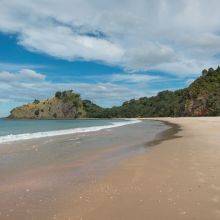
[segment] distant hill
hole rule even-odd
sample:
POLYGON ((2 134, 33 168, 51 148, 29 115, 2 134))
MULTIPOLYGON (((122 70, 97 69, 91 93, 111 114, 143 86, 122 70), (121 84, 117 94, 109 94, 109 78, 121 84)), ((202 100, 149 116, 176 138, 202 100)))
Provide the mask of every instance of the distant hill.
POLYGON ((9 118, 14 119, 63 119, 78 118, 85 117, 86 114, 83 106, 83 102, 81 99, 79 94, 73 93, 71 89, 70 91, 56 92, 55 96, 49 99, 40 101, 36 100, 32 103, 24 105, 20 107, 18 107, 12 110, 10 115, 9 118))
MULTIPOLYGON (((134 99, 123 103, 122 106, 104 109, 102 113, 102 117, 168 117, 191 116, 215 116, 220 115, 220 66, 215 71, 212 67, 208 70, 203 70, 200 77, 190 84, 188 88, 182 89, 175 91, 164 91, 160 92, 155 96, 149 98, 145 97, 140 98, 136 100, 134 99)), ((101 113, 98 113, 99 118, 101 113)))
POLYGON ((54 98, 43 101, 36 101, 33 103, 13 109, 9 118, 31 118, 35 119, 40 118, 81 118, 85 117, 92 118, 103 118, 124 117, 128 118, 133 117, 168 117, 191 116, 220 116, 220 66, 215 70, 212 68, 202 71, 202 75, 186 88, 175 91, 163 91, 152 97, 143 97, 136 100, 135 99, 125 102, 121 106, 109 108, 103 108, 87 100, 82 101, 79 95, 74 93, 71 91, 57 92, 54 98))

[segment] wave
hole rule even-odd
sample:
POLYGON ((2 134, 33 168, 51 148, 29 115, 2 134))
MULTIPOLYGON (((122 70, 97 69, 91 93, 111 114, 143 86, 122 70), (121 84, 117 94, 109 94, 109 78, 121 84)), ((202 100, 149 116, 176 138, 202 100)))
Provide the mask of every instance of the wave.
POLYGON ((128 120, 121 122, 112 122, 111 125, 98 126, 88 127, 77 128, 61 130, 52 131, 40 132, 31 133, 17 134, 12 134, 4 136, 0 136, 0 143, 3 143, 16 141, 33 139, 47 137, 57 136, 70 134, 83 133, 98 131, 102 130, 107 129, 124 126, 124 125, 133 124, 141 122, 140 120, 134 119, 130 119, 132 120, 128 120))

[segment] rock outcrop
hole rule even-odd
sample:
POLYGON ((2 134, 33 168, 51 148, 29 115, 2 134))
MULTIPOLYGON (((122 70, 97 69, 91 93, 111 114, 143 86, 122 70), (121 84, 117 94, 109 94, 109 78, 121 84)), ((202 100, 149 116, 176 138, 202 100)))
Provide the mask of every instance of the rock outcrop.
POLYGON ((83 103, 78 94, 74 93, 70 90, 71 91, 57 92, 53 98, 41 101, 36 100, 32 103, 24 105, 20 107, 18 107, 12 110, 10 115, 9 118, 12 119, 65 119, 80 118, 85 117, 85 112, 83 107, 83 103))

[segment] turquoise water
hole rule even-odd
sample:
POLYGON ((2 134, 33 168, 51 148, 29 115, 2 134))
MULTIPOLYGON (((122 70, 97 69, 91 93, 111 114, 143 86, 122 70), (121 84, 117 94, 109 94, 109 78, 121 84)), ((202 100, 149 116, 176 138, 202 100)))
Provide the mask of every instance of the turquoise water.
POLYGON ((92 119, 60 120, 10 120, 0 119, 0 143, 10 141, 26 139, 37 138, 51 136, 67 134, 74 133, 88 132, 92 131, 96 131, 107 128, 116 127, 136 122, 138 121, 133 120, 106 120, 98 119, 96 120, 92 119))

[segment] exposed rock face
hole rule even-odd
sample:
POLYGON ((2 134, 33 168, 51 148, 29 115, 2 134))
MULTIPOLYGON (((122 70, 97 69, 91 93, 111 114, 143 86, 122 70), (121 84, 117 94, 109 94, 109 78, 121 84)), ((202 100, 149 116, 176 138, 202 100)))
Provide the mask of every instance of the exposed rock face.
POLYGON ((60 91, 58 96, 56 92, 56 96, 50 99, 45 100, 41 101, 35 100, 33 103, 21 106, 16 108, 12 110, 10 115, 9 118, 14 119, 61 119, 76 118, 80 118, 85 116, 85 112, 83 108, 83 103, 79 95, 74 93, 71 91, 63 91, 65 92, 61 92, 60 91))

